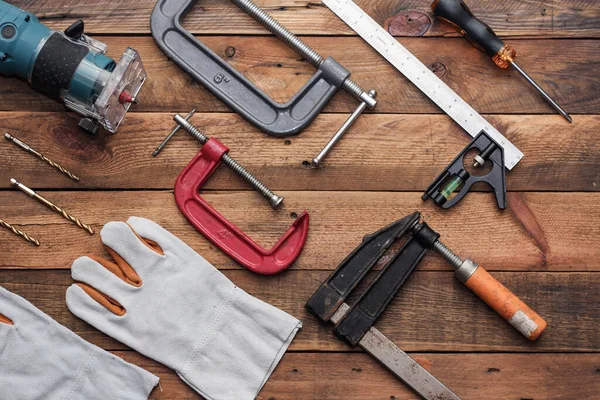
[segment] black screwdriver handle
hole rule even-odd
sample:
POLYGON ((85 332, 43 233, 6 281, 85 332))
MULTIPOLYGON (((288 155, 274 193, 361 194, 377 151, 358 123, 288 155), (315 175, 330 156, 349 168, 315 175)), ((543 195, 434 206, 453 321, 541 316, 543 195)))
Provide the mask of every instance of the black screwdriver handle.
POLYGON ((497 65, 502 68, 507 68, 516 56, 516 52, 502 41, 490 27, 475 17, 465 3, 461 0, 435 0, 431 6, 434 14, 438 19, 451 25, 458 31, 466 37, 469 42, 490 56, 497 65))

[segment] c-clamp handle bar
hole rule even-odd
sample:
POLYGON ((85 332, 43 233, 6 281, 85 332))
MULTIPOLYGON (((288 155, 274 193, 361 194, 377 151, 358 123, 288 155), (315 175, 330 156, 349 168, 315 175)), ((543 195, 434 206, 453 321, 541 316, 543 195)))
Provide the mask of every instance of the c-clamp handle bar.
MULTIPOLYGON (((323 58, 299 38, 280 24, 250 0, 231 0, 250 16, 261 24, 319 70, 313 76, 290 101, 284 104, 277 103, 190 33, 182 27, 182 21, 199 0, 159 0, 154 9, 151 19, 151 30, 154 38, 160 48, 168 57, 232 109, 267 134, 277 137, 284 137, 297 134, 309 125, 319 114, 332 97, 342 88, 363 103, 358 107, 363 109, 376 107, 377 102, 375 96, 364 90, 356 83, 349 78, 350 72, 331 57, 323 58)), ((356 119, 355 112, 348 122, 339 130, 334 139, 336 143, 356 119)), ((332 146, 328 145, 328 152, 332 146)))

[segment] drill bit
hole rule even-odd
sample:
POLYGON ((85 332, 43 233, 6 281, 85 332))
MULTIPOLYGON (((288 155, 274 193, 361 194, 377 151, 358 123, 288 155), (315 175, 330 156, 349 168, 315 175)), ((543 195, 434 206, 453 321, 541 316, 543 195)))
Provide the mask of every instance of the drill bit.
POLYGON ((22 149, 29 153, 34 155, 70 178, 75 181, 79 181, 81 179, 64 168, 59 164, 51 160, 41 153, 37 151, 22 141, 8 133, 5 133, 4 135, 6 139, 12 142, 22 149))
POLYGON ((22 184, 13 178, 10 183, 31 197, 37 200, 52 210, 61 215, 66 219, 70 221, 76 225, 80 228, 86 230, 89 234, 93 235, 94 233, 93 229, 89 226, 83 223, 78 219, 74 217, 64 210, 38 194, 34 191, 26 186, 22 184))
POLYGON ((36 239, 21 231, 12 225, 8 223, 1 219, 0 220, 0 226, 5 228, 11 231, 16 235, 19 236, 28 242, 29 242, 36 245, 36 246, 40 246, 40 242, 36 239))

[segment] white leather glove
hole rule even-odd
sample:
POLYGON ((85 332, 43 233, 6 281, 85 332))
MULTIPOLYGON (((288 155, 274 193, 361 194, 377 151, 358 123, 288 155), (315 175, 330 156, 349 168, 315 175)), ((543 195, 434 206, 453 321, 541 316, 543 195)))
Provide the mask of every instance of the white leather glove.
POLYGON ((7 400, 147 400, 150 393, 157 384, 159 379, 150 373, 115 356, 94 345, 87 342, 45 314, 23 298, 0 287, 0 399, 7 400))
POLYGON ((247 294, 183 242, 155 223, 145 219, 132 217, 127 222, 109 222, 101 231, 102 241, 117 264, 97 258, 82 257, 74 262, 71 275, 78 283, 67 289, 67 306, 73 313, 98 329, 145 355, 175 370, 182 380, 207 399, 218 400, 251 400, 255 398, 285 352, 301 325, 300 321, 286 313, 247 294))

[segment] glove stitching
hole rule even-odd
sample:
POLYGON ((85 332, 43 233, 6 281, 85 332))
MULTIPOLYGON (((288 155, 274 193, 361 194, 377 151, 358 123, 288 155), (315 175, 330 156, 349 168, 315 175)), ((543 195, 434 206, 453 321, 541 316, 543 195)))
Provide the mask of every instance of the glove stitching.
POLYGON ((237 286, 234 285, 229 294, 227 294, 226 299, 201 337, 196 343, 193 351, 186 363, 181 373, 183 376, 187 378, 187 374, 193 365, 196 358, 204 348, 208 340, 212 335, 216 328, 222 321, 226 315, 239 292, 237 286))
POLYGON ((72 394, 75 390, 80 384, 83 379, 87 374, 90 365, 95 358, 98 353, 96 352, 94 348, 89 349, 90 354, 78 373, 76 377, 71 384, 69 389, 63 398, 63 400, 69 399, 72 394))

